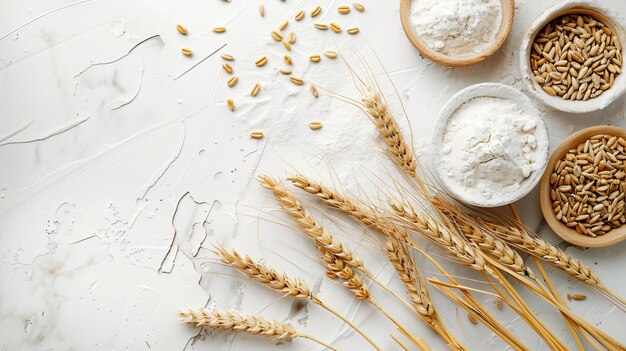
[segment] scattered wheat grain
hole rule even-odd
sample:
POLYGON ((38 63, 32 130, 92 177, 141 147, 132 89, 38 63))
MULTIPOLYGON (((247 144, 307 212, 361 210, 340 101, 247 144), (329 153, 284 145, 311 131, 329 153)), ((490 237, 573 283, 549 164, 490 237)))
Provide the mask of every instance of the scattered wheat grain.
POLYGON ((316 6, 311 12, 311 14, 310 12, 311 17, 315 17, 320 14, 321 10, 321 7, 320 6, 316 6))
POLYGON ((268 58, 266 56, 262 56, 264 57, 261 57, 255 61, 255 65, 258 67, 262 67, 263 66, 268 62, 268 58))
POLYGON ((183 35, 187 35, 188 33, 187 28, 181 24, 178 24, 176 27, 177 31, 181 34, 183 35))
POLYGON ((322 127, 322 123, 318 121, 313 121, 315 122, 310 122, 309 125, 310 129, 315 130, 321 129, 322 127))
POLYGON ((234 101, 230 98, 228 98, 226 102, 228 107, 231 110, 229 111, 234 111, 235 109, 234 101))
POLYGON ((250 94, 252 95, 250 96, 256 96, 259 92, 261 88, 261 87, 259 83, 256 83, 253 87, 250 94))
POLYGON ((224 70, 225 71, 229 74, 232 74, 234 70, 233 71, 233 67, 229 64, 227 63, 223 63, 225 64, 222 64, 222 66, 224 70))

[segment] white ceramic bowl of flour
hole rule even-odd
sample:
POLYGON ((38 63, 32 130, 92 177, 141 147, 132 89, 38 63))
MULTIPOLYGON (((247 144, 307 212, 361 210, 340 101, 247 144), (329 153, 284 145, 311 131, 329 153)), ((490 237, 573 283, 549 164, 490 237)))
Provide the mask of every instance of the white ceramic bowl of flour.
POLYGON ((528 194, 538 183, 545 169, 548 160, 549 144, 548 132, 540 112, 524 94, 513 88, 499 83, 482 83, 465 88, 450 99, 439 113, 433 137, 433 145, 435 149, 432 168, 439 181, 449 194, 466 204, 483 207, 495 207, 513 203, 528 194))

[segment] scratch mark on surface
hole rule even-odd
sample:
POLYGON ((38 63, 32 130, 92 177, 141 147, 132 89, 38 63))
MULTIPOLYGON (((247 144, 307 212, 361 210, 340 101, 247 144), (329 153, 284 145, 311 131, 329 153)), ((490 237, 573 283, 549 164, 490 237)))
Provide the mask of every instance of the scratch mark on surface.
POLYGON ((250 175, 249 175, 247 183, 245 188, 248 188, 254 176, 264 154, 264 152, 269 141, 264 144, 260 154, 257 160, 255 165, 251 171, 250 175))
POLYGON ((72 245, 80 243, 97 237, 98 236, 94 234, 94 235, 89 236, 78 240, 73 242, 71 242, 67 245, 72 245))
POLYGON ((13 141, 6 142, 0 143, 0 147, 3 146, 15 144, 23 144, 41 141, 43 141, 66 132, 80 125, 90 119, 93 115, 89 115, 83 118, 73 121, 61 126, 57 129, 53 130, 42 136, 34 139, 13 141))
POLYGON ((138 88, 135 94, 128 100, 117 106, 111 108, 111 110, 117 110, 131 103, 136 99, 140 92, 142 88, 143 84, 143 79, 145 67, 142 63, 142 66, 140 70, 140 79, 138 88))
POLYGON ((30 126, 34 121, 34 119, 31 119, 31 120, 27 122, 21 126, 16 129, 17 130, 12 131, 5 135, 1 137, 0 138, 0 143, 18 134, 30 126))
POLYGON ((176 227, 174 223, 174 220, 181 204, 183 199, 189 195, 191 193, 188 191, 183 195, 181 196, 177 202, 175 209, 172 215, 171 222, 171 224, 174 229, 174 233, 172 237, 172 239, 167 252, 162 261, 159 268, 158 273, 165 273, 169 274, 171 272, 167 272, 163 271, 163 266, 172 251, 173 247, 176 247, 175 243, 177 235, 177 232, 176 227))
POLYGON ((172 166, 176 160, 180 157, 185 143, 187 130, 185 125, 186 124, 182 123, 183 131, 183 135, 181 144, 179 149, 174 158, 167 163, 160 172, 156 179, 147 186, 146 189, 137 200, 144 200, 148 193, 159 181, 172 166))
POLYGON ((92 68, 97 66, 113 64, 121 60, 131 54, 136 48, 149 41, 158 37, 162 45, 165 45, 161 38, 159 34, 157 34, 144 39, 139 42, 132 47, 123 55, 113 60, 105 62, 92 63, 86 68, 73 77, 76 78, 83 74, 92 68))
POLYGON ((0 36, 0 41, 5 39, 12 34, 30 25, 35 22, 51 15, 57 12, 73 7, 81 5, 87 3, 92 2, 97 0, 83 0, 64 6, 60 7, 46 13, 40 15, 32 19, 20 26, 10 31, 1 37, 0 36))
POLYGON ((218 52, 222 49, 228 44, 226 43, 205 57, 175 78, 172 79, 175 80, 176 80, 182 77, 195 68, 203 62, 218 52))

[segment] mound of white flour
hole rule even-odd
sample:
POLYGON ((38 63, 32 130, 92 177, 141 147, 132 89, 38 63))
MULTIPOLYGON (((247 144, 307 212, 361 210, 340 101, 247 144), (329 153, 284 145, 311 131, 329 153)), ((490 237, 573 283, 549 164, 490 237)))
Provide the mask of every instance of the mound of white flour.
POLYGON ((433 49, 447 55, 462 55, 478 53, 484 51, 495 39, 502 17, 502 10, 500 0, 413 0, 411 7, 411 21, 414 31, 433 49))
POLYGON ((526 183, 529 177, 542 166, 542 161, 548 142, 547 135, 537 132, 537 126, 542 122, 539 117, 526 112, 515 101, 493 97, 476 97, 461 105, 449 118, 443 132, 443 149, 439 152, 441 159, 439 174, 446 179, 446 183, 457 193, 472 199, 477 203, 493 199, 508 198, 526 183))

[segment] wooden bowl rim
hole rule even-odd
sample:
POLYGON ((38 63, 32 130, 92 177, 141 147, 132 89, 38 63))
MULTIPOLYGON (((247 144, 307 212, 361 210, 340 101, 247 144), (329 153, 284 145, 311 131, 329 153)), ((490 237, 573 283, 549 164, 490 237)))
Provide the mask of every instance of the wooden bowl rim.
POLYGON ((561 222, 557 220, 552 208, 552 202, 550 198, 550 176, 556 162, 564 156, 568 150, 580 144, 580 141, 598 134, 607 134, 617 136, 626 137, 626 129, 620 127, 608 125, 601 125, 587 128, 574 133, 565 139, 555 150, 550 157, 545 171, 540 183, 540 206, 544 217, 549 226, 559 237, 572 244, 584 247, 604 247, 612 245, 626 239, 626 224, 620 227, 612 230, 606 234, 595 238, 578 233, 561 222))
MULTIPOLYGON (((620 97, 626 90, 626 83, 622 83, 624 78, 620 73, 616 78, 616 82, 612 88, 608 90, 599 97, 583 101, 568 101, 556 96, 549 96, 533 78, 529 57, 532 47, 532 43, 534 38, 545 25, 556 18, 568 14, 575 14, 579 13, 584 14, 591 15, 601 20, 618 36, 622 43, 626 43, 626 32, 622 26, 617 24, 617 21, 607 14, 595 4, 582 0, 577 1, 560 3, 552 6, 543 11, 532 23, 526 32, 522 41, 519 60, 522 77, 527 86, 529 91, 534 95, 543 103, 555 109, 572 113, 587 113, 601 110, 607 107, 620 97)), ((624 50, 622 47, 622 55, 624 50)))
POLYGON ((454 67, 459 67, 468 66, 483 61, 494 54, 498 50, 499 50, 506 40, 511 30, 514 18, 515 6, 514 0, 500 0, 502 7, 502 18, 494 43, 482 52, 476 54, 460 56, 452 56, 440 53, 430 48, 414 31, 411 25, 410 18, 410 8, 412 0, 400 0, 400 16, 403 29, 410 42, 420 53, 434 62, 445 66, 454 67))

